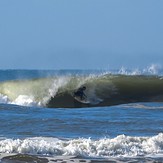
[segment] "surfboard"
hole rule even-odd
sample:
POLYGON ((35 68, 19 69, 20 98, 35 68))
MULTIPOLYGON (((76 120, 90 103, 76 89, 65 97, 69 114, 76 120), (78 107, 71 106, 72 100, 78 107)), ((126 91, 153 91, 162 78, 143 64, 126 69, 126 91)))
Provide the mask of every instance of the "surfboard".
POLYGON ((75 96, 74 99, 79 102, 85 104, 89 104, 91 102, 86 99, 81 100, 80 97, 75 96))

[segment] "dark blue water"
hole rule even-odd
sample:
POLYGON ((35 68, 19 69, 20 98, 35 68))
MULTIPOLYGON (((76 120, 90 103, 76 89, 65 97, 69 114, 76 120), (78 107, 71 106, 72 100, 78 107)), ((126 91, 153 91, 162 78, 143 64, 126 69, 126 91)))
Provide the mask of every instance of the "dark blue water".
MULTIPOLYGON (((1 136, 5 137, 16 138, 22 138, 40 136, 47 137, 70 138, 76 138, 80 137, 89 138, 89 137, 97 139, 105 137, 110 137, 112 138, 123 134, 131 136, 154 136, 163 131, 163 108, 159 109, 159 107, 155 109, 137 108, 127 108, 122 105, 109 107, 76 109, 50 108, 38 108, 21 106, 13 105, 7 105, 1 104, 0 107, 1 116, 0 121, 0 130, 1 136)), ((144 106, 155 106, 155 102, 149 105, 144 102, 144 106)))

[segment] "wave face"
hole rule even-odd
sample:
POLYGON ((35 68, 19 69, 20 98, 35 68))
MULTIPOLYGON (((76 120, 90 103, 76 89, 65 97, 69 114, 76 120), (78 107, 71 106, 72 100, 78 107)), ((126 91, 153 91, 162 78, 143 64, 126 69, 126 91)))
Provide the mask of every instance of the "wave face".
POLYGON ((137 102, 163 102, 163 78, 159 76, 147 75, 127 75, 105 74, 97 75, 91 74, 93 75, 67 75, 44 78, 41 78, 25 80, 21 80, 5 81, 0 83, 0 102, 3 103, 31 106, 51 107, 68 108, 86 107, 107 106, 121 104, 137 102), (85 92, 90 102, 89 104, 83 104, 76 101, 73 97, 73 92, 77 89, 83 85, 87 87, 85 92))
POLYGON ((59 156, 57 155, 69 156, 92 157, 117 157, 122 156, 126 157, 141 156, 154 155, 158 154, 162 154, 163 148, 163 134, 161 133, 157 135, 152 137, 134 137, 122 135, 120 135, 114 138, 105 138, 97 140, 82 138, 67 140, 55 138, 40 137, 21 139, 0 139, 0 153, 17 153, 32 154, 36 155, 37 154, 46 155, 59 156))

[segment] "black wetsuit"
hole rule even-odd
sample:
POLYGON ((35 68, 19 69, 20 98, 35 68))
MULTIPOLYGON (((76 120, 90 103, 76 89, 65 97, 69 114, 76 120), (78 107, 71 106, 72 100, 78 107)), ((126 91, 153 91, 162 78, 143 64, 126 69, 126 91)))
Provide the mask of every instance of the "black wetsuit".
POLYGON ((84 94, 84 90, 86 89, 80 88, 75 92, 74 91, 74 96, 77 96, 81 98, 82 101, 84 99, 82 98, 87 96, 84 94))

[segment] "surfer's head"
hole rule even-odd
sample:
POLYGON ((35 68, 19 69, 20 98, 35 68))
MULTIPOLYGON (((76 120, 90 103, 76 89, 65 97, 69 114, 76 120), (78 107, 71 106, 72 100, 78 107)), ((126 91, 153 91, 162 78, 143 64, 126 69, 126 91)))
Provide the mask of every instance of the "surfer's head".
POLYGON ((81 88, 84 90, 86 90, 86 87, 84 86, 81 88))

